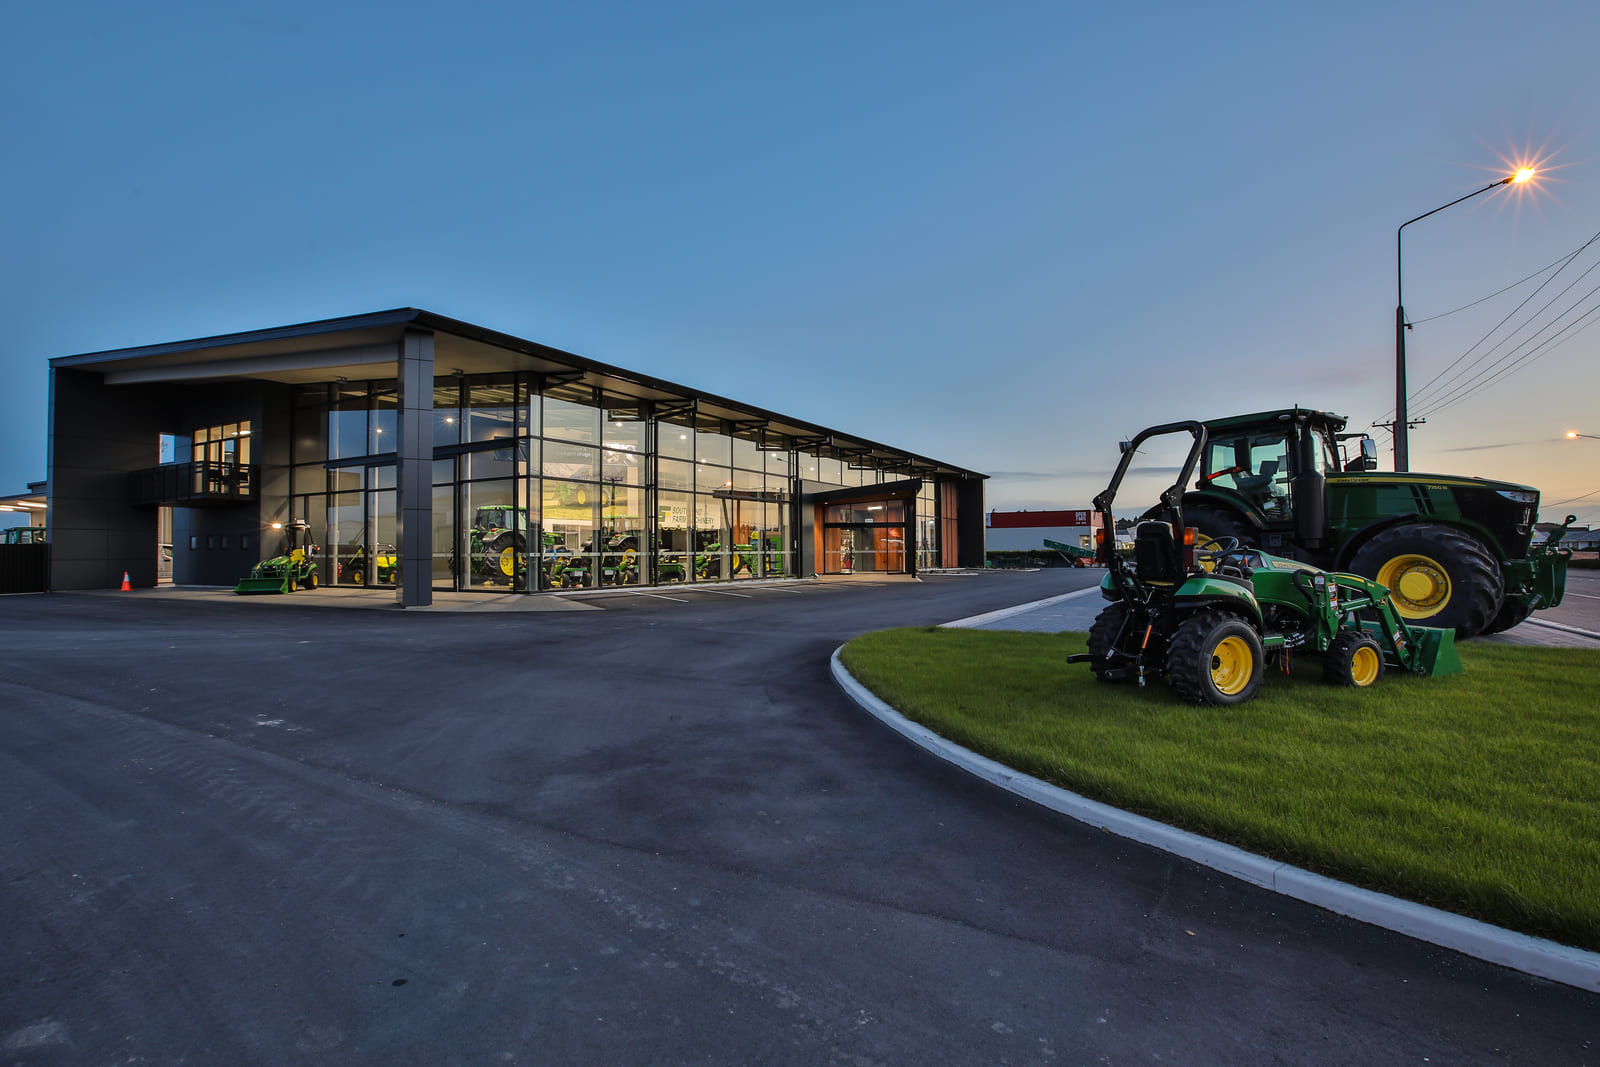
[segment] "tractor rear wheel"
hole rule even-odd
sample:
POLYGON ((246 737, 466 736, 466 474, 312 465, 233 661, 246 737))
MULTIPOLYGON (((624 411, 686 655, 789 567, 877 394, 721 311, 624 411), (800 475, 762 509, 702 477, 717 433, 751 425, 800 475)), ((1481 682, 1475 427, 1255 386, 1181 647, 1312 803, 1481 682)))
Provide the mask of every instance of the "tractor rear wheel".
POLYGON ((1383 676, 1384 664, 1378 642, 1364 631, 1344 631, 1336 636, 1323 656, 1324 680, 1331 685, 1365 687, 1375 684, 1383 676))
POLYGON ((1458 637, 1474 636, 1490 626, 1500 609, 1504 595, 1504 579, 1496 559, 1475 537, 1451 527, 1429 524, 1410 524, 1384 530, 1365 543, 1350 561, 1349 570, 1388 587, 1395 610, 1409 623, 1455 629, 1458 637))
POLYGON ((1262 681, 1264 660, 1260 638, 1253 627, 1238 617, 1207 611, 1192 615, 1180 624, 1169 646, 1166 669, 1170 684, 1181 698, 1191 703, 1227 706, 1246 702, 1256 694, 1262 681))
POLYGON ((1107 605, 1096 617, 1088 633, 1087 651, 1095 657, 1089 665, 1097 680, 1112 682, 1126 679, 1108 676, 1111 669, 1110 654, 1116 649, 1116 643, 1124 628, 1128 613, 1127 606, 1121 602, 1114 602, 1107 605))
POLYGON ((1207 543, 1225 538, 1235 538, 1241 547, 1259 547, 1259 533, 1238 515, 1221 508, 1202 505, 1198 505, 1184 509, 1183 520, 1186 526, 1193 527, 1198 530, 1197 547, 1204 552, 1207 543))
POLYGON ((484 570, 492 580, 509 582, 515 577, 518 567, 518 558, 522 550, 522 541, 514 532, 497 537, 485 547, 481 558, 484 570))
POLYGON ((313 571, 306 576, 301 582, 301 587, 307 590, 314 590, 318 588, 319 580, 317 573, 313 571))

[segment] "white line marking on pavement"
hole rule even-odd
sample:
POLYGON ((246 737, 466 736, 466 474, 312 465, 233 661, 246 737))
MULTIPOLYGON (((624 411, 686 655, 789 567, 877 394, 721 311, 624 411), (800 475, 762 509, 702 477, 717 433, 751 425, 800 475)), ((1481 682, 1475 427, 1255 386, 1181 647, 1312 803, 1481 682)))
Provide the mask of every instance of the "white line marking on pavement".
POLYGON ((1101 586, 1095 585, 1081 590, 1007 608, 942 624, 943 628, 974 628, 1022 613, 1099 592, 1101 586))
POLYGON ((684 599, 657 594, 634 591, 629 591, 631 595, 649 597, 667 600, 680 603, 687 603, 688 601, 684 599))
POLYGON ((697 589, 692 591, 698 592, 746 598, 752 598, 752 594, 739 593, 721 590, 705 589, 697 589))

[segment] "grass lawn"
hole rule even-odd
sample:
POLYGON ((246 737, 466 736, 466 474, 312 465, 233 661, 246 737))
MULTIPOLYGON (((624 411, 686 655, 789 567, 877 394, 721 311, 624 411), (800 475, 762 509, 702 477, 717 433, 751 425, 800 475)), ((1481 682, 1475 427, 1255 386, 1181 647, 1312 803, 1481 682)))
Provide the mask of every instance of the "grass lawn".
POLYGON ((857 679, 902 713, 965 747, 1083 795, 1342 880, 1590 950, 1600 950, 1600 655, 1583 649, 1464 643, 1458 646, 1466 673, 1430 680, 1389 671, 1374 688, 1359 691, 1324 685, 1317 656, 1298 656, 1293 676, 1270 670, 1256 700, 1231 708, 1194 707, 1179 702, 1163 681, 1147 685, 1097 683, 1086 664, 1067 665, 1065 656, 1084 650, 1084 635, 922 628, 868 633, 845 646, 842 661, 857 679))

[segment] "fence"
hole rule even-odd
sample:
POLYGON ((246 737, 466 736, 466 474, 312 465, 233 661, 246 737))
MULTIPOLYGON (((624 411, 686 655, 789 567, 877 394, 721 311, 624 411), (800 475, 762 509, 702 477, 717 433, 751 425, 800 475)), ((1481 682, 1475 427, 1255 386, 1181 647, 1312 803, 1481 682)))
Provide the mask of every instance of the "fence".
POLYGON ((28 593, 49 592, 50 556, 51 546, 47 543, 30 544, 0 544, 0 593, 28 593))

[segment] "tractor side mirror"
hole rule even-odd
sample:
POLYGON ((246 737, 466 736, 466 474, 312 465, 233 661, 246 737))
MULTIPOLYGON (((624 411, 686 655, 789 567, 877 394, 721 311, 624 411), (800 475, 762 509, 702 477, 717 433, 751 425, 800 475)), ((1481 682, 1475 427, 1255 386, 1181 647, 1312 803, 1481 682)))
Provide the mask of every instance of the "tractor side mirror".
POLYGON ((1359 444, 1360 454, 1347 462, 1345 468, 1346 472, 1356 472, 1373 470, 1377 469, 1377 447, 1375 441, 1369 437, 1362 437, 1359 444))

